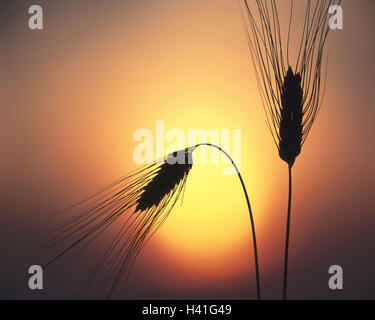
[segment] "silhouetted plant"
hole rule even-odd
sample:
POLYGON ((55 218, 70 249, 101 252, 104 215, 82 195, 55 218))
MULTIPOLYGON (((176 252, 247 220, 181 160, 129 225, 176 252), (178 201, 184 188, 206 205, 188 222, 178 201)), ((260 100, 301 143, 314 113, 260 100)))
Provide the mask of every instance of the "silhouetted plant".
POLYGON ((303 26, 297 26, 302 32, 297 59, 293 68, 290 63, 289 54, 290 39, 292 28, 294 1, 291 1, 291 6, 286 43, 284 48, 276 0, 255 0, 256 9, 252 10, 248 0, 244 0, 248 22, 246 29, 253 63, 266 115, 267 123, 282 160, 288 164, 289 176, 289 188, 284 266, 283 297, 284 301, 287 295, 288 259, 291 209, 292 181, 292 168, 316 119, 324 94, 321 90, 321 83, 323 52, 329 30, 328 15, 330 6, 342 2, 333 0, 317 0, 313 6, 312 1, 307 0, 306 11, 303 26))
POLYGON ((121 289, 127 278, 137 257, 141 250, 167 218, 178 200, 185 187, 188 175, 193 165, 192 154, 199 146, 210 146, 216 148, 222 152, 229 158, 237 173, 244 191, 251 220, 256 276, 257 296, 260 300, 260 282, 256 239, 254 222, 249 199, 244 182, 237 167, 229 155, 219 147, 209 144, 201 144, 174 153, 143 167, 100 190, 95 195, 63 211, 69 211, 78 206, 83 206, 78 215, 68 219, 52 233, 47 236, 49 244, 47 251, 60 252, 44 266, 48 267, 57 262, 64 265, 80 253, 114 223, 120 219, 124 219, 120 230, 115 237, 96 266, 94 271, 87 280, 81 290, 95 277, 99 274, 105 274, 105 279, 100 288, 100 294, 110 297, 116 289, 121 289))

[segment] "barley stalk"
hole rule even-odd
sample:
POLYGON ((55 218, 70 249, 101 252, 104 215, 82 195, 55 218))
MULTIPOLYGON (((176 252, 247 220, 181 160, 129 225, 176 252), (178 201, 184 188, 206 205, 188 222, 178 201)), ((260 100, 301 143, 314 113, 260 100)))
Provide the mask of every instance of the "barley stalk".
POLYGON ((318 114, 324 95, 324 89, 321 93, 322 62, 324 49, 329 31, 328 12, 330 6, 341 3, 341 0, 316 0, 314 6, 313 1, 307 0, 305 17, 303 25, 297 27, 302 29, 302 34, 296 61, 293 68, 289 56, 289 51, 293 22, 294 0, 291 1, 290 15, 287 32, 286 45, 283 45, 281 27, 276 0, 254 0, 256 8, 252 10, 248 0, 244 0, 245 11, 242 15, 256 77, 266 116, 267 124, 279 153, 280 158, 288 164, 289 187, 284 264, 283 291, 283 300, 287 299, 288 264, 292 192, 292 169, 299 155, 318 114))

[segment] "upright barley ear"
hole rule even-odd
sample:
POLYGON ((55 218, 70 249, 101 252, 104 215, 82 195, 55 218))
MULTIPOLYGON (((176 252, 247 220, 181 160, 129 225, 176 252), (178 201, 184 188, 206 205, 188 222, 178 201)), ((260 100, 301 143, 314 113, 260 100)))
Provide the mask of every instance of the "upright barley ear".
POLYGON ((303 133, 303 127, 302 122, 303 118, 302 101, 303 92, 301 85, 301 77, 299 73, 294 74, 290 66, 285 77, 281 94, 281 103, 280 116, 281 114, 279 133, 280 138, 279 145, 279 154, 282 160, 288 163, 291 168, 294 164, 295 160, 301 152, 303 133))
POLYGON ((267 123, 281 159, 288 164, 289 178, 289 191, 284 265, 283 300, 287 297, 288 258, 291 211, 292 176, 292 168, 315 121, 324 95, 321 90, 322 63, 324 49, 329 31, 328 16, 329 8, 333 5, 340 4, 342 0, 319 0, 313 1, 307 0, 305 16, 303 24, 295 27, 303 32, 298 44, 299 49, 294 53, 296 60, 292 65, 289 57, 290 41, 293 37, 293 22, 294 0, 290 1, 290 16, 286 22, 286 27, 283 33, 279 17, 276 0, 243 0, 247 18, 245 25, 248 38, 248 42, 266 117, 267 123), (282 34, 286 34, 286 38, 284 40, 282 34), (252 9, 251 2, 256 8, 252 9))

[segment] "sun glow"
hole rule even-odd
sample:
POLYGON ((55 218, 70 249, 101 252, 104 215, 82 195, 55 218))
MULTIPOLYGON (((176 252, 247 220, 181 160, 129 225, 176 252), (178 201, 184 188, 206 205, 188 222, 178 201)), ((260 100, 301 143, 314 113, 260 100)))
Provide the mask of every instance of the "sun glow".
MULTIPOLYGON (((220 2, 217 13, 206 16, 211 7, 203 8, 199 3, 179 2, 172 5, 182 7, 174 12, 173 19, 168 19, 172 8, 159 7, 152 12, 140 10, 140 15, 148 15, 133 20, 131 33, 123 24, 124 18, 110 23, 105 37, 98 37, 91 43, 89 38, 75 40, 84 42, 82 46, 72 48, 57 66, 49 61, 40 72, 44 80, 43 94, 35 104, 41 105, 39 122, 33 132, 34 139, 43 147, 39 154, 46 156, 42 160, 55 166, 55 172, 64 172, 66 188, 72 194, 70 201, 75 201, 120 176, 138 168, 133 159, 133 152, 138 142, 133 141, 134 131, 144 128, 154 131, 156 120, 164 121, 166 130, 177 128, 187 136, 189 129, 218 129, 241 130, 241 172, 249 194, 258 235, 263 236, 269 224, 269 211, 274 204, 269 199, 275 185, 268 183, 282 174, 270 159, 276 159, 274 146, 266 125, 255 79, 252 75, 249 52, 237 5, 229 2, 220 2)), ((195 164, 189 175, 182 206, 178 203, 165 223, 142 253, 155 263, 160 263, 158 252, 162 252, 171 269, 178 269, 183 275, 178 279, 194 279, 203 286, 202 276, 213 283, 221 278, 238 279, 244 274, 253 274, 253 256, 249 215, 244 194, 238 177, 223 175, 223 169, 229 165, 205 165, 195 164)), ((55 52, 64 51, 56 45, 55 52)), ((234 150, 226 150, 232 157, 234 150)), ((67 34, 71 38, 75 39, 74 34, 67 34)))

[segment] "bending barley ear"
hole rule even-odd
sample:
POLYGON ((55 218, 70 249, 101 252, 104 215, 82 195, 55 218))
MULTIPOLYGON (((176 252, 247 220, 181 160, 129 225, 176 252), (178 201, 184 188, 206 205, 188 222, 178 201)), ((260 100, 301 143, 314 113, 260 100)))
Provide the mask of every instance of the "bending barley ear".
POLYGON ((100 275, 104 275, 104 279, 98 293, 109 298, 118 290, 122 290, 139 253, 167 218, 185 188, 188 175, 193 165, 192 154, 199 146, 208 146, 218 149, 229 158, 237 173, 244 191, 250 216, 253 238, 256 278, 257 296, 260 300, 260 282, 257 247, 254 221, 246 188, 240 172, 231 157, 220 147, 206 143, 173 153, 122 178, 102 189, 92 196, 76 205, 64 210, 70 212, 77 208, 78 212, 66 220, 53 232, 46 235, 49 245, 46 251, 54 253, 52 258, 44 267, 56 266, 60 268, 64 266, 83 251, 106 231, 115 225, 120 227, 111 243, 87 280, 81 288, 79 294, 95 278, 100 275))
POLYGON ((303 30, 296 54, 296 61, 293 67, 289 57, 290 51, 290 41, 293 30, 293 22, 294 0, 290 2, 290 16, 286 24, 288 27, 285 31, 285 40, 282 36, 282 29, 275 0, 244 0, 245 11, 242 15, 252 59, 265 112, 267 124, 279 153, 280 158, 287 163, 289 176, 289 187, 284 264, 283 289, 283 300, 287 298, 289 242, 290 235, 292 188, 292 169, 296 159, 299 155, 318 114, 324 94, 324 89, 321 93, 321 82, 323 53, 329 31, 329 8, 334 5, 340 5, 341 0, 326 0, 306 1, 306 9, 303 25, 295 26, 298 30, 303 30), (251 7, 250 3, 254 4, 255 8, 251 7))

